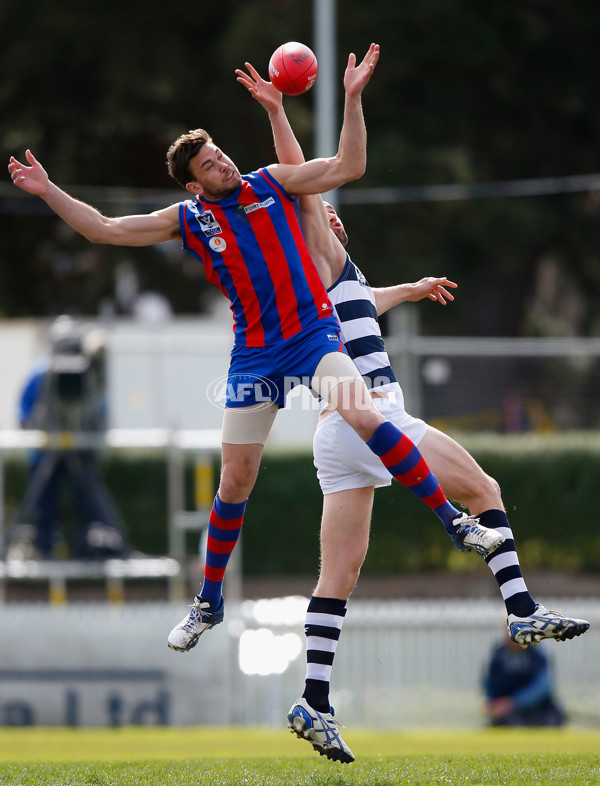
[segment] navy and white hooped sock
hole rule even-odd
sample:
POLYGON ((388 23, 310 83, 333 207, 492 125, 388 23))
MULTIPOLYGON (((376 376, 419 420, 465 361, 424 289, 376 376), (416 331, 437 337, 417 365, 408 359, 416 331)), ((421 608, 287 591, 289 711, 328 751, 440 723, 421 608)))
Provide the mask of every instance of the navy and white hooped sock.
POLYGON ((513 614, 520 617, 530 616, 534 612, 536 605, 527 588, 521 570, 512 530, 505 512, 501 510, 491 509, 478 514, 479 522, 484 526, 498 530, 506 539, 504 543, 488 556, 484 558, 495 577, 506 606, 507 614, 513 614))
POLYGON ((232 552, 240 536, 244 513, 247 501, 240 503, 224 503, 217 494, 214 500, 209 519, 204 579, 200 595, 203 599, 208 600, 213 608, 217 607, 220 602, 225 571, 232 552))
POLYGON ((447 499, 436 477, 432 472, 418 449, 410 439, 390 421, 386 420, 376 430, 366 444, 380 459, 394 479, 409 489, 437 514, 449 534, 453 535, 456 529, 452 522, 461 513, 447 499))
POLYGON ((305 623, 307 665, 305 687, 303 697, 312 708, 320 712, 330 712, 329 694, 330 680, 333 662, 337 645, 346 613, 346 601, 341 599, 317 597, 313 596, 308 605, 305 623))

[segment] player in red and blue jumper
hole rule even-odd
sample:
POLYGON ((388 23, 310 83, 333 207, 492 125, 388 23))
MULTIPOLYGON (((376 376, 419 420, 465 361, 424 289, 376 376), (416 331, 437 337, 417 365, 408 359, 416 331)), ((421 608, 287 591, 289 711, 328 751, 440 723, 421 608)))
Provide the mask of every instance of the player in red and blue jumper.
MULTIPOLYGON (((130 246, 143 246, 179 238, 184 248, 202 262, 208 278, 229 298, 234 318, 235 343, 231 358, 222 431, 222 466, 219 488, 211 511, 204 582, 187 617, 170 632, 168 643, 173 650, 186 651, 193 647, 201 634, 223 620, 222 584, 226 566, 240 534, 247 499, 256 481, 264 444, 287 391, 295 384, 308 384, 342 415, 400 483, 408 487, 437 514, 460 545, 469 528, 467 517, 450 504, 414 443, 375 407, 362 377, 342 347, 339 328, 326 293, 304 243, 294 209, 293 195, 324 193, 361 176, 366 168, 366 132, 362 108, 362 93, 379 59, 379 46, 373 43, 359 65, 351 53, 344 77, 345 99, 344 119, 337 155, 296 165, 274 164, 245 176, 202 128, 185 134, 173 143, 167 154, 169 172, 194 198, 148 214, 109 218, 57 187, 30 151, 25 152, 29 167, 11 157, 8 168, 14 183, 23 190, 40 196, 62 219, 91 242, 130 246)), ((501 537, 485 547, 489 552, 503 541, 501 537)))

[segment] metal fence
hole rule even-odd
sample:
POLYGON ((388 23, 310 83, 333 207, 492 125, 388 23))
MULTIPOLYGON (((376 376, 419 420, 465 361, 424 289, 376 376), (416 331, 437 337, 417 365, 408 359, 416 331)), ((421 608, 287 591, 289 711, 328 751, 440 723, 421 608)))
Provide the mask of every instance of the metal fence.
POLYGON ((419 335, 415 310, 406 304, 391 315, 390 335, 386 340, 389 354, 405 394, 407 410, 442 428, 455 428, 464 431, 495 431, 501 433, 532 431, 594 430, 600 427, 600 338, 498 338, 428 337, 419 335))
MULTIPOLYGON (((444 428, 505 432, 583 429, 600 429, 600 338, 475 338, 419 335, 418 305, 407 303, 387 314, 388 333, 386 344, 394 367, 405 394, 408 411, 444 428)), ((225 318, 179 319, 155 327, 123 321, 103 326, 108 336, 108 390, 110 427, 122 430, 146 429, 191 430, 221 428, 222 409, 209 399, 212 384, 226 375, 232 336, 229 315, 225 318)), ((0 346, 13 372, 0 382, 0 421, 4 429, 16 428, 15 417, 20 383, 37 352, 36 342, 43 333, 43 323, 26 322, 0 326, 0 346)), ((268 444, 283 446, 310 446, 319 408, 306 388, 299 388, 288 397, 288 405, 278 416, 268 444)))
MULTIPOLYGON (((347 725, 377 728, 453 727, 475 727, 484 724, 482 679, 493 645, 505 636, 505 618, 502 603, 455 598, 435 601, 351 601, 335 659, 331 699, 342 722, 347 725)), ((585 636, 567 643, 545 642, 538 644, 548 654, 556 679, 557 693, 573 724, 600 725, 600 666, 595 655, 600 644, 600 604, 597 600, 545 599, 546 604, 591 620, 592 627, 585 636)), ((247 675, 242 683, 244 694, 244 721, 249 723, 257 706, 263 708, 263 723, 281 722, 281 704, 295 699, 303 687, 304 661, 303 652, 279 678, 280 685, 273 679, 272 692, 278 699, 275 708, 260 678, 247 675)), ((247 604, 244 616, 247 626, 256 615, 254 604, 247 604)), ((281 637, 286 626, 271 626, 273 632, 281 637)), ((262 601, 276 605, 282 601, 262 601)))
MULTIPOLYGON (((0 725, 54 725, 113 726, 131 723, 178 725, 219 724, 281 727, 283 733, 286 712, 303 691, 305 666, 303 623, 308 600, 300 596, 227 604, 225 622, 205 635, 191 653, 182 655, 166 648, 168 630, 187 612, 185 604, 132 603, 120 605, 85 603, 39 609, 39 605, 10 604, 0 607, 0 725), (23 647, 23 631, 34 631, 37 646, 23 647)), ((481 678, 493 644, 505 634, 502 602, 456 599, 418 601, 351 601, 335 659, 331 699, 340 720, 349 728, 476 728, 483 724, 481 678)), ((556 678, 557 693, 574 725, 599 725, 600 667, 597 656, 600 640, 600 604, 599 600, 539 598, 543 603, 589 619, 593 627, 583 637, 564 643, 546 642, 539 645, 549 654, 556 678)))

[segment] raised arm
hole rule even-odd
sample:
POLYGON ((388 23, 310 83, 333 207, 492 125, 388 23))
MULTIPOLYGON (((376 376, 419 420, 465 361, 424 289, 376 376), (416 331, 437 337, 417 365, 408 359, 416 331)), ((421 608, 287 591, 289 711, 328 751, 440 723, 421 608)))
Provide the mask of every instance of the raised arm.
POLYGON ((251 63, 245 62, 248 73, 236 68, 237 81, 245 87, 252 96, 267 112, 271 124, 277 156, 279 163, 297 165, 304 163, 305 159, 303 152, 290 124, 283 106, 283 97, 281 92, 270 82, 263 79, 251 63))
POLYGON ((401 303, 409 301, 415 302, 427 298, 446 306, 446 301, 453 301, 454 297, 446 287, 455 288, 459 286, 445 277, 426 277, 417 282, 401 284, 383 288, 372 288, 375 297, 378 315, 382 314, 391 308, 401 303))
POLYGON ((79 233, 91 242, 96 243, 129 246, 145 246, 180 237, 179 224, 179 208, 177 204, 149 214, 110 218, 103 215, 93 207, 74 198, 54 184, 41 164, 28 149, 26 155, 29 167, 11 156, 8 167, 13 183, 22 190, 42 198, 56 214, 79 233))
POLYGON ((268 169, 290 194, 320 194, 331 190, 362 176, 366 167, 366 132, 361 100, 362 92, 369 81, 379 57, 379 45, 372 44, 361 63, 357 67, 355 54, 350 54, 344 78, 345 96, 344 120, 337 154, 329 158, 312 159, 298 166, 292 166, 285 164, 273 164, 268 169))
MULTIPOLYGON (((299 217, 305 242, 322 281, 327 288, 340 276, 346 258, 346 252, 330 228, 329 218, 320 195, 298 195, 299 217)), ((304 163, 304 154, 290 124, 283 106, 282 94, 269 82, 263 79, 254 67, 248 61, 245 65, 248 71, 236 70, 238 80, 263 107, 267 111, 271 125, 279 163, 297 165, 304 163)))

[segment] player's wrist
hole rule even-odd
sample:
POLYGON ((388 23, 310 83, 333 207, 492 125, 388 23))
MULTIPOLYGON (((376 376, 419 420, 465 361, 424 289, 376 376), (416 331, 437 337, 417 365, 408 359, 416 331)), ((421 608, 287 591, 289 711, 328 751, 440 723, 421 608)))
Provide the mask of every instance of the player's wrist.
POLYGON ((48 202, 52 199, 53 195, 57 194, 60 190, 48 177, 42 185, 39 194, 41 198, 48 202))

